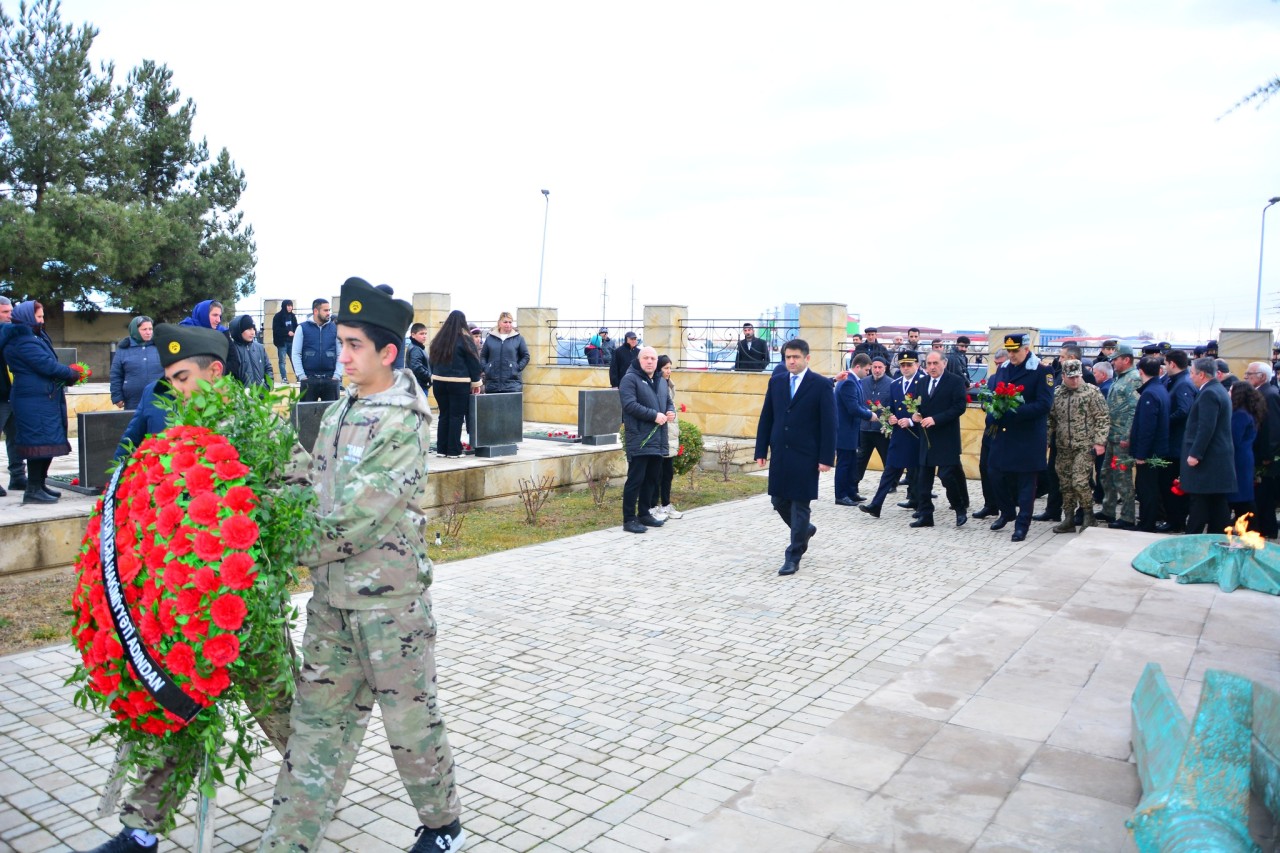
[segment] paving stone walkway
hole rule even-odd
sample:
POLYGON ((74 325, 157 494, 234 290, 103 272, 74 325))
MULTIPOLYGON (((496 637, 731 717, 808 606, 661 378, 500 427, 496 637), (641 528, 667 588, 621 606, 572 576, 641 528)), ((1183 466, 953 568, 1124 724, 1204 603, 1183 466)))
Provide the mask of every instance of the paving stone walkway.
MULTIPOLYGON (((438 567, 432 593, 440 631, 438 651, 442 701, 458 761, 465 822, 475 851, 654 851, 671 841, 674 850, 929 849, 868 834, 857 847, 836 840, 835 829, 808 827, 803 847, 767 845, 768 832, 742 844, 735 796, 822 759, 820 739, 877 691, 892 691, 937 644, 1027 578, 1032 564, 1048 565, 1065 542, 1038 523, 1024 544, 979 524, 911 531, 908 512, 892 508, 880 521, 832 503, 828 476, 813 515, 819 532, 796 577, 777 577, 786 532, 764 496, 698 510, 640 537, 613 529, 438 567)), ((0 846, 22 851, 78 849, 94 845, 119 829, 116 819, 93 816, 112 756, 108 746, 86 744, 102 720, 75 707, 63 682, 73 665, 70 648, 60 647, 0 659, 0 846)), ((406 850, 417 822, 396 775, 377 716, 322 850, 406 850)), ((220 792, 216 850, 252 850, 265 822, 279 756, 267 752, 243 792, 220 792)), ((190 849, 194 832, 185 817, 164 849, 190 849)), ((1085 850, 1124 849, 1122 833, 1088 840, 1085 850)), ((854 810, 869 792, 855 786, 848 804, 830 807, 854 810)), ((789 827, 771 817, 760 822, 779 832, 789 827)))

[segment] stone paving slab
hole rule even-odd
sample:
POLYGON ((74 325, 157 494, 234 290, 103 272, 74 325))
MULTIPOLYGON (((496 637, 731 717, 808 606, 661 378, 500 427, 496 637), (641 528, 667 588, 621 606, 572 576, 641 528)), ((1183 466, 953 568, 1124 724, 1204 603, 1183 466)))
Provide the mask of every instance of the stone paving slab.
MULTIPOLYGON (((476 851, 653 851, 765 774, 980 611, 987 602, 1026 574, 1017 561, 1052 539, 1047 525, 1037 525, 1027 543, 1015 544, 975 522, 961 529, 910 530, 908 513, 892 508, 879 522, 831 502, 830 478, 823 478, 823 496, 813 514, 820 531, 797 577, 777 577, 786 531, 763 496, 701 509, 641 537, 614 529, 440 566, 432 593, 441 631, 438 649, 442 701, 457 756, 466 823, 476 851)), ((74 656, 65 645, 0 659, 0 847, 62 850, 94 845, 119 828, 114 817, 95 822, 93 812, 113 754, 108 745, 88 745, 102 720, 75 707, 64 683, 74 656)), ((376 716, 322 850, 404 849, 417 823, 392 766, 380 720, 376 716)), ((242 792, 221 791, 217 850, 252 849, 266 819, 279 756, 266 752, 242 792)), ((165 849, 188 849, 193 837, 185 816, 165 849)))
MULTIPOLYGON (((1194 714, 1206 668, 1227 668, 1274 687, 1280 684, 1280 600, 1248 589, 1225 594, 1215 585, 1183 585, 1142 575, 1129 566, 1133 556, 1158 536, 1093 529, 1078 536, 1061 537, 1019 557, 1016 568, 1023 576, 922 657, 661 849, 667 851, 766 849, 756 839, 775 838, 785 851, 953 850, 1128 851, 1136 849, 1124 825, 1142 794, 1130 747, 1130 696, 1147 661, 1159 661, 1188 716, 1194 714)), ((1276 832, 1255 802, 1254 838, 1275 850, 1276 832)))

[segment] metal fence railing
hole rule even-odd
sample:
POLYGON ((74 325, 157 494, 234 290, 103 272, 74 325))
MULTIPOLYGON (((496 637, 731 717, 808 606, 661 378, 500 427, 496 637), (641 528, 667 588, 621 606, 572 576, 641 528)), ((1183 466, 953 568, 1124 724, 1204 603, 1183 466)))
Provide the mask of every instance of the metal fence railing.
MULTIPOLYGON (((684 342, 683 351, 673 358, 677 366, 684 369, 733 370, 737 359, 738 347, 743 338, 742 319, 690 318, 680 324, 679 336, 684 342)), ((781 360, 781 347, 786 341, 798 336, 799 331, 797 323, 775 320, 755 322, 755 336, 765 342, 769 363, 773 364, 781 360)))
POLYGON ((621 344, 627 331, 634 331, 643 343, 644 333, 640 320, 562 320, 547 328, 549 348, 547 364, 560 366, 571 365, 608 366, 611 350, 621 344), (603 327, 608 329, 609 341, 600 340, 604 348, 594 345, 603 327))

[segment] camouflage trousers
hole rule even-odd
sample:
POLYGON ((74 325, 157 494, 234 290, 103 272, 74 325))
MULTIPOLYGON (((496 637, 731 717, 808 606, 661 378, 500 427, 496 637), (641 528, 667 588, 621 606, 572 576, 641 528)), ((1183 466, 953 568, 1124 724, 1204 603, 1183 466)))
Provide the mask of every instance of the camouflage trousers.
POLYGON ((1064 517, 1069 520, 1077 507, 1091 512, 1093 506, 1091 481, 1094 473, 1094 460, 1095 456, 1092 446, 1081 448, 1069 448, 1058 446, 1057 451, 1055 468, 1059 481, 1064 517))
MULTIPOLYGON (((187 794, 186 790, 170 792, 170 796, 164 797, 164 788, 172 775, 174 762, 167 762, 146 773, 122 801, 120 812, 121 823, 126 827, 154 833, 163 833, 171 827, 174 814, 187 794)), ((284 692, 276 694, 266 708, 253 714, 263 733, 277 750, 283 754, 290 735, 290 699, 284 692)), ((286 634, 286 642, 292 659, 296 660, 296 654, 287 627, 282 627, 286 634)))
POLYGON ((1103 513, 1131 523, 1136 522, 1135 491, 1132 467, 1127 466, 1128 470, 1120 470, 1118 466, 1112 467, 1113 460, 1117 457, 1124 458, 1128 456, 1127 452, 1120 449, 1117 443, 1108 440, 1102 468, 1103 513), (1117 516, 1117 506, 1120 512, 1117 516))
POLYGON ((293 707, 291 735, 273 797, 273 814, 258 850, 315 851, 336 808, 370 720, 375 699, 381 710, 387 738, 400 777, 423 825, 434 828, 447 825, 460 816, 461 808, 454 777, 454 764, 437 698, 434 650, 436 627, 428 603, 422 597, 403 607, 356 611, 336 609, 314 596, 308 604, 302 668, 293 707))

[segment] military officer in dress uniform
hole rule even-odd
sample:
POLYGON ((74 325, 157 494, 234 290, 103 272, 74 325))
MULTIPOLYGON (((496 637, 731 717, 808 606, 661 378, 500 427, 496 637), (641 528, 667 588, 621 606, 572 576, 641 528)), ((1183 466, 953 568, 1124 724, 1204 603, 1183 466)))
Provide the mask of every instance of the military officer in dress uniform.
POLYGON ((999 418, 987 414, 987 428, 992 434, 990 464, 995 474, 1001 514, 991 526, 992 531, 1001 529, 1014 520, 1013 542, 1025 540, 1031 519, 1037 476, 1047 468, 1047 419, 1053 400, 1054 387, 1052 372, 1030 350, 1030 334, 1013 332, 1003 338, 1003 347, 1009 354, 1009 361, 997 371, 992 380, 1022 386, 1023 403, 999 418))
MULTIPOLYGON (((889 399, 892 416, 891 423, 894 428, 889 447, 888 457, 875 495, 869 503, 860 505, 859 509, 875 517, 880 518, 882 504, 891 490, 896 487, 904 471, 913 470, 919 465, 921 429, 913 425, 905 401, 909 395, 918 398, 920 394, 917 371, 918 357, 912 350, 899 354, 899 364, 902 370, 902 376, 893 382, 889 399)), ((916 476, 910 477, 906 504, 913 507, 917 505, 916 494, 916 476)))

